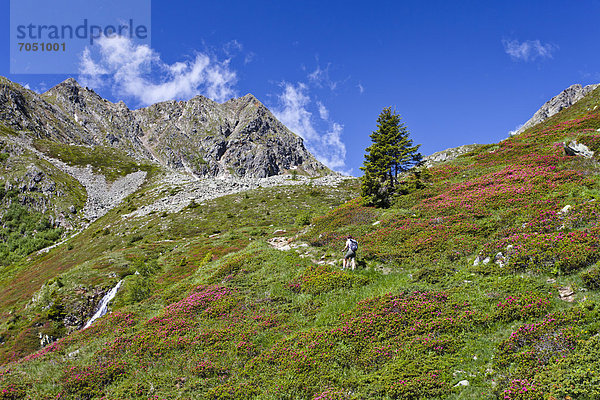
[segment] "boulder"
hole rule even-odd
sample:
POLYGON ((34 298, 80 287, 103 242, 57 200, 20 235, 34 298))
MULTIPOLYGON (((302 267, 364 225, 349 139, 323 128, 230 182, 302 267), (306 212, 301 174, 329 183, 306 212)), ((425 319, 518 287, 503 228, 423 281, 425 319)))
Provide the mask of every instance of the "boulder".
POLYGON ((595 153, 586 146, 573 140, 568 143, 563 143, 565 154, 569 156, 581 156, 587 158, 592 158, 595 153))

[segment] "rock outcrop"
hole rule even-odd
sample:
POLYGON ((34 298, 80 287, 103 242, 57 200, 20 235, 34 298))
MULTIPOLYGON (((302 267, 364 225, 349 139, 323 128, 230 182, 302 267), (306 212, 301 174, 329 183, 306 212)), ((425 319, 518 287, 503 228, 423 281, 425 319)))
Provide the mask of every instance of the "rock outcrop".
POLYGON ((162 102, 133 112, 143 132, 143 141, 158 160, 176 170, 191 172, 198 176, 227 176, 261 178, 282 174, 291 170, 298 170, 310 176, 316 176, 331 173, 311 155, 305 147, 301 138, 293 133, 274 117, 272 113, 252 95, 249 95, 220 104, 202 96, 197 96, 188 101, 181 102, 173 101, 162 102))
POLYGON ((580 156, 586 158, 592 158, 594 155, 594 151, 592 151, 585 145, 572 140, 567 145, 566 141, 563 145, 566 155, 571 156, 580 156))
POLYGON ((588 86, 583 87, 579 84, 574 84, 561 92, 548 101, 524 124, 518 129, 510 133, 511 136, 517 135, 523 132, 527 129, 544 121, 556 114, 562 110, 571 106, 580 100, 589 93, 598 87, 600 84, 586 85, 588 86))
POLYGON ((198 177, 217 177, 226 176, 260 178, 283 174, 295 169, 299 175, 316 176, 335 174, 313 157, 305 147, 302 139, 288 129, 274 117, 272 113, 253 96, 249 95, 220 104, 201 96, 195 97, 187 101, 167 101, 137 110, 130 110, 123 102, 113 103, 101 97, 90 89, 81 87, 74 79, 68 79, 41 95, 0 77, 0 124, 22 135, 35 139, 45 139, 66 144, 114 147, 139 160, 147 160, 181 172, 191 173, 198 177))
POLYGON ((441 163, 450 161, 455 159, 461 155, 465 154, 476 149, 476 148, 481 145, 474 144, 470 145, 463 145, 458 147, 452 148, 437 152, 423 158, 423 164, 428 167, 441 163))

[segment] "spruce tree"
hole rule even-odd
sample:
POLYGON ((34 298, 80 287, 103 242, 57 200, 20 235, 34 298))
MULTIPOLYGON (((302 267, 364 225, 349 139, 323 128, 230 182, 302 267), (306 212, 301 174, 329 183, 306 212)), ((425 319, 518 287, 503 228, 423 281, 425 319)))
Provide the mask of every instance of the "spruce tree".
POLYGON ((409 132, 398 114, 387 106, 380 114, 377 120, 377 130, 371 134, 372 145, 366 149, 365 160, 362 169, 364 173, 361 182, 361 191, 366 204, 381 207, 389 206, 393 195, 401 191, 401 186, 399 182, 399 175, 420 163, 422 157, 418 152, 420 145, 414 145, 409 136, 409 132))

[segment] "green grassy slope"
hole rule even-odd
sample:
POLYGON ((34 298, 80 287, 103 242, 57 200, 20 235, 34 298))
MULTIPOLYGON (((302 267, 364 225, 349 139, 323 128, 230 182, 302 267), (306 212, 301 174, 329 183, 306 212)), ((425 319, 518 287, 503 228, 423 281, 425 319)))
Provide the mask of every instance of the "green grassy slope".
POLYGON ((388 211, 364 207, 356 197, 357 181, 335 188, 287 187, 262 189, 192 205, 178 213, 123 219, 123 215, 152 200, 153 181, 70 242, 19 267, 19 274, 1 282, 2 335, 0 383, 2 398, 133 399, 598 399, 600 272, 598 268, 600 233, 598 214, 598 160, 565 156, 562 141, 576 140, 599 150, 600 91, 595 91, 574 106, 518 136, 493 145, 482 146, 450 163, 433 166, 427 188, 400 197, 388 211), (112 306, 113 312, 87 329, 77 331, 39 350, 39 335, 65 336, 63 318, 77 303, 76 293, 83 287, 109 288, 123 277, 124 283, 112 306), (359 270, 340 271, 341 248, 348 233, 359 239, 359 270), (275 250, 265 240, 276 236, 292 237, 292 250, 275 250), (37 286, 18 283, 37 279, 37 286))

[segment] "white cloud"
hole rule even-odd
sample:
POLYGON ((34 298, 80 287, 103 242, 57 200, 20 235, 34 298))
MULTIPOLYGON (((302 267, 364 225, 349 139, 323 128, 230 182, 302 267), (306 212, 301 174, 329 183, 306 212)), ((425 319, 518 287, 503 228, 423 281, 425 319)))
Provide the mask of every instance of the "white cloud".
POLYGON ((329 118, 329 111, 322 102, 318 101, 317 102, 320 117, 324 120, 328 120, 329 118))
POLYGON ((330 122, 327 108, 319 101, 313 102, 308 94, 309 88, 303 83, 294 84, 285 82, 282 83, 283 91, 278 97, 279 103, 273 110, 276 117, 293 132, 299 135, 305 140, 307 147, 316 158, 332 169, 345 173, 350 173, 345 168, 346 147, 341 138, 343 127, 340 123, 330 122), (313 113, 308 109, 318 109, 321 119, 320 123, 313 118, 313 113), (322 129, 322 125, 327 126, 322 129))
POLYGON ((520 129, 522 128, 524 124, 520 124, 514 128, 514 130, 509 131, 509 137, 515 136, 519 130, 520 129))
POLYGON ((336 89, 339 83, 331 80, 329 74, 329 69, 332 64, 328 64, 326 68, 322 69, 318 64, 316 68, 312 73, 311 72, 308 76, 309 81, 315 85, 320 88, 324 86, 329 88, 332 91, 336 89))
POLYGON ((224 49, 225 53, 230 57, 243 50, 243 45, 235 39, 225 44, 224 49))
POLYGON ((47 84, 44 82, 40 82, 38 87, 33 87, 28 83, 20 82, 19 84, 24 88, 28 90, 30 90, 38 94, 39 94, 43 93, 47 91, 47 84))
POLYGON ((548 43, 544 44, 539 41, 541 40, 531 40, 520 42, 517 40, 503 40, 502 42, 506 53, 514 60, 528 61, 532 61, 538 58, 552 58, 552 53, 558 49, 558 46, 548 43))
POLYGON ((188 99, 198 94, 202 94, 216 101, 222 102, 236 95, 233 88, 238 76, 229 66, 229 60, 220 62, 200 52, 191 60, 167 64, 162 61, 159 54, 146 45, 135 45, 129 38, 119 37, 103 37, 98 40, 99 49, 98 54, 93 54, 87 47, 83 54, 80 63, 80 80, 82 84, 93 87, 108 85, 119 95, 134 98, 143 105, 147 105, 162 101, 176 99, 188 99), (158 69, 163 78, 157 81, 151 77, 150 72, 152 68, 158 69))
POLYGON ((256 57, 256 55, 254 52, 250 52, 246 54, 244 60, 244 64, 248 64, 252 62, 256 57))
POLYGON ((360 94, 363 94, 365 89, 364 88, 362 84, 360 83, 358 83, 357 87, 359 91, 360 94))

